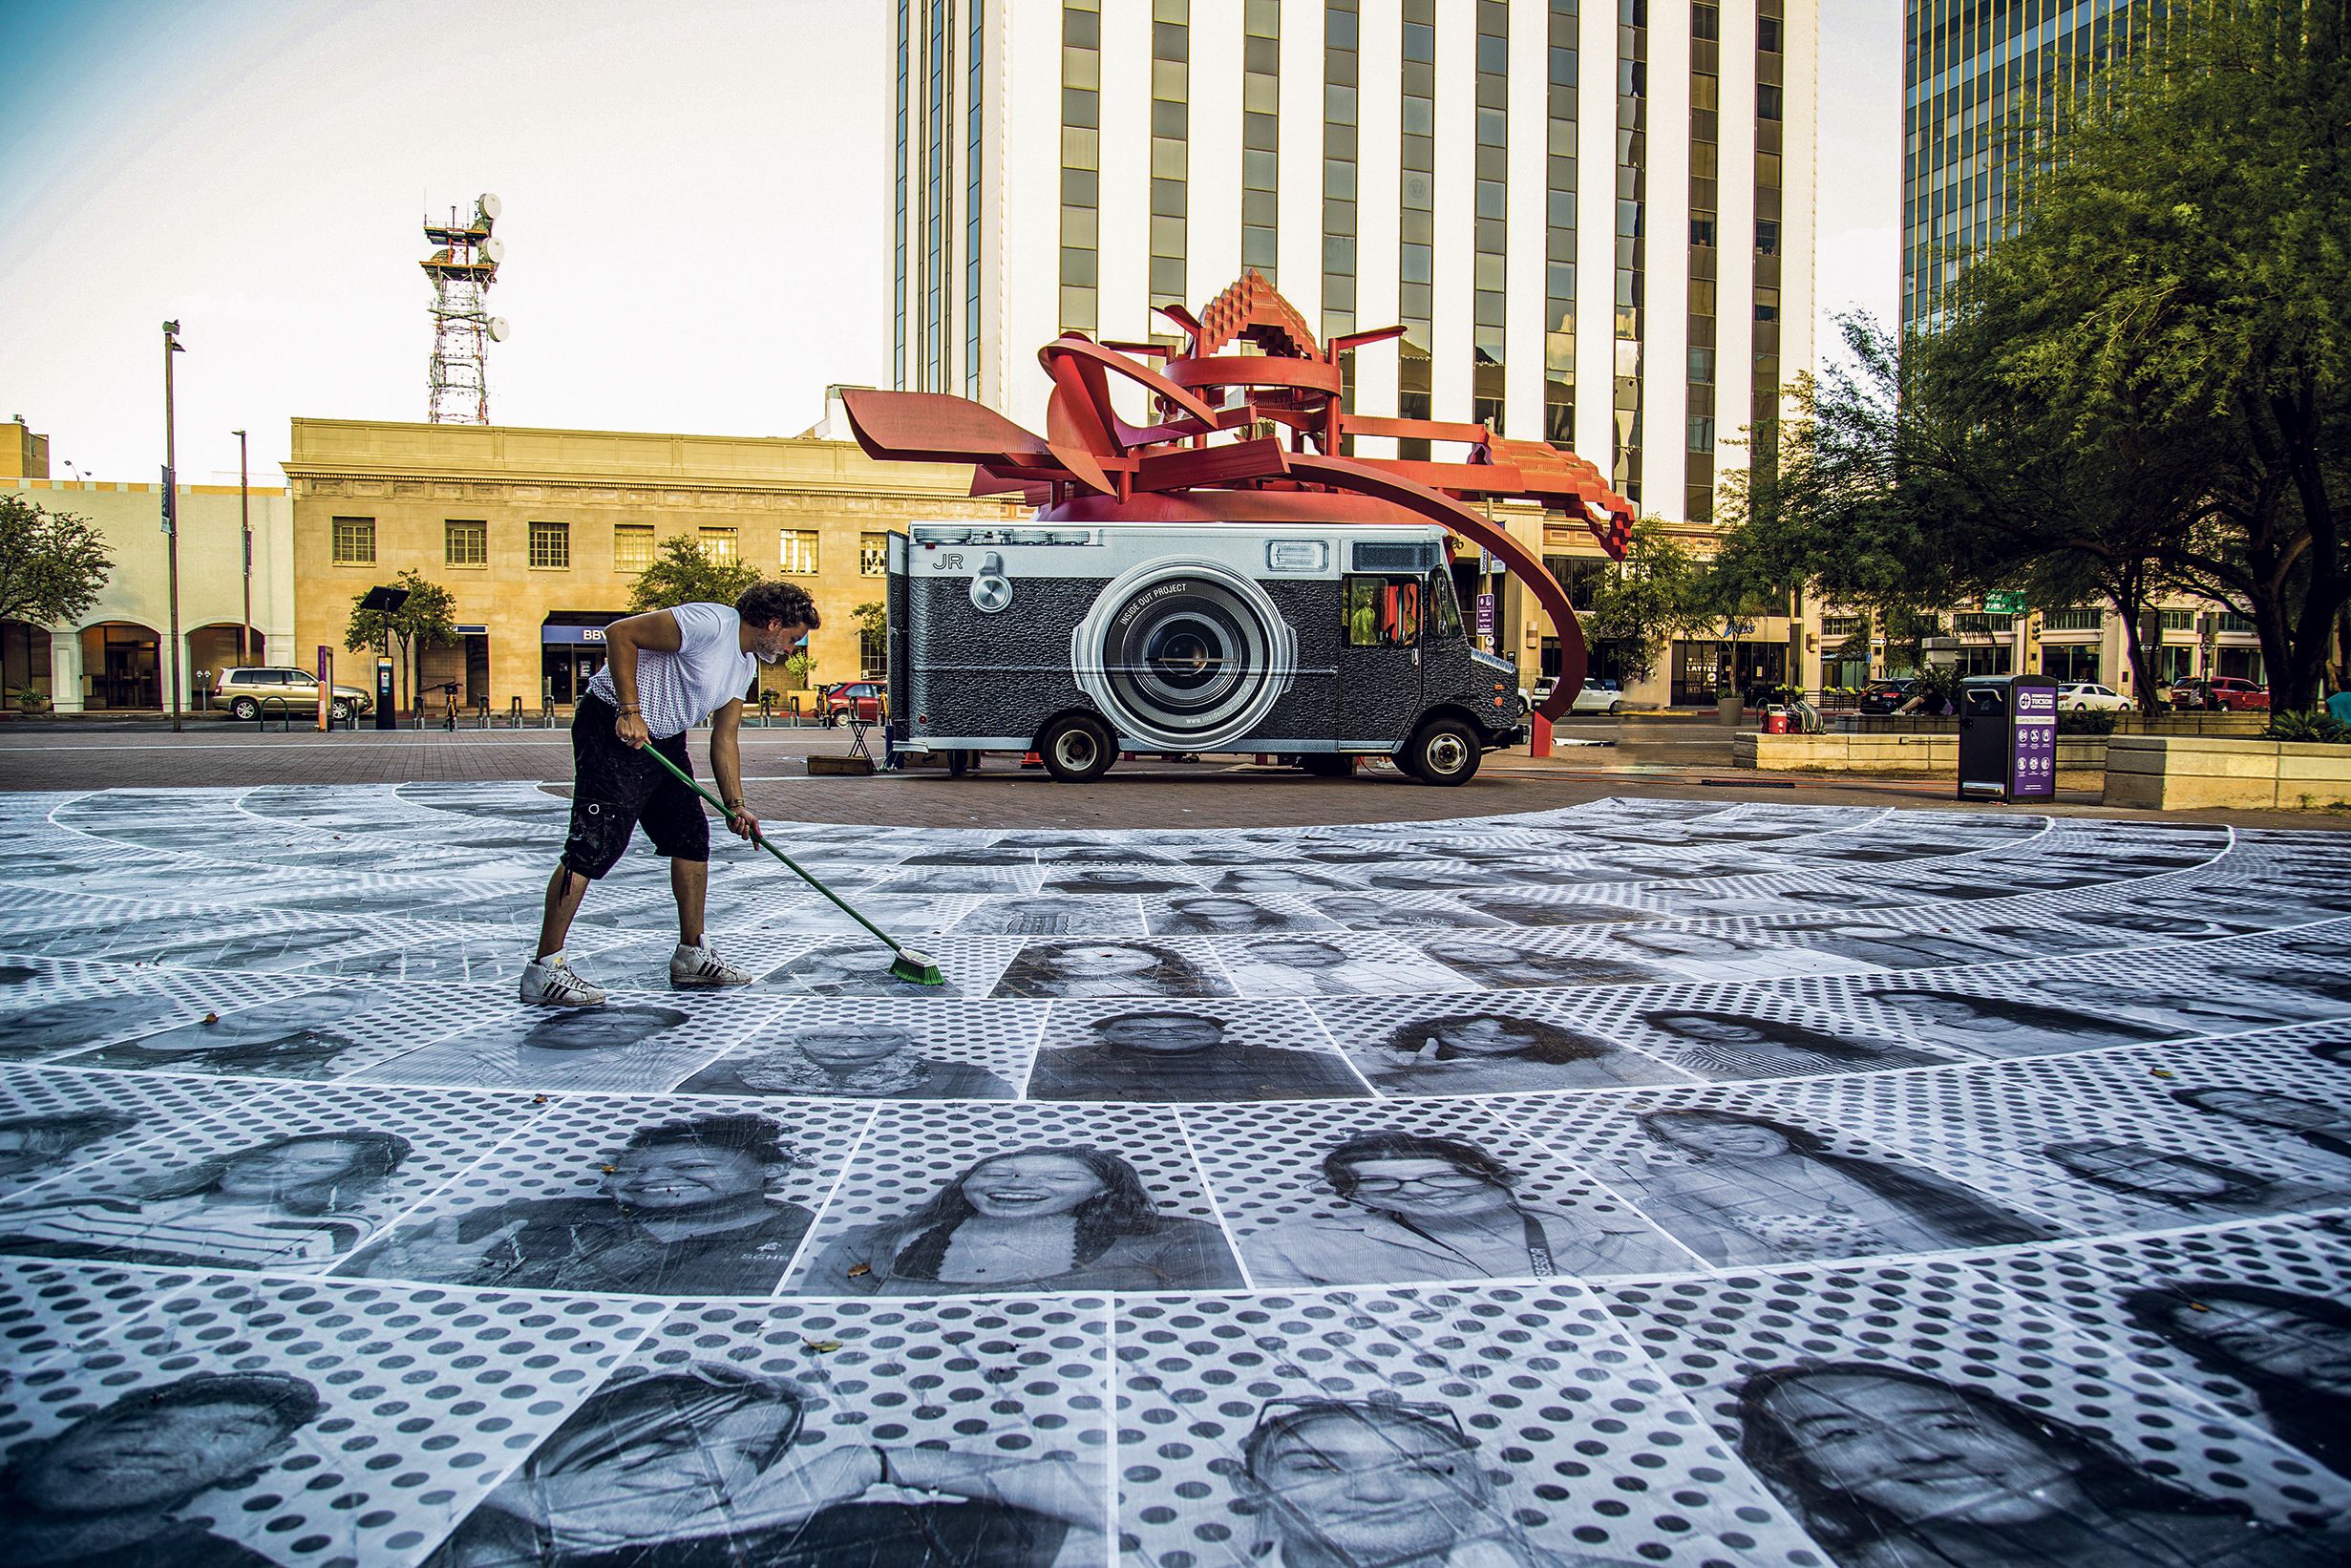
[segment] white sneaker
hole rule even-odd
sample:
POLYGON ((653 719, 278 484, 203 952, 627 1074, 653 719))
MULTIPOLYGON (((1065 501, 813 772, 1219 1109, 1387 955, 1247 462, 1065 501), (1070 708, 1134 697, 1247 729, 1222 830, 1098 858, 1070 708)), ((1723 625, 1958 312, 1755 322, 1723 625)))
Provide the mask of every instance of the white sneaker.
POLYGON ((565 953, 559 951, 534 960, 522 972, 519 988, 519 1000, 525 1004, 563 1007, 600 1006, 607 999, 604 991, 571 970, 565 953))
POLYGON ((677 945, 669 962, 669 982, 673 989, 717 988, 751 985, 756 977, 720 960, 707 943, 701 946, 677 945))

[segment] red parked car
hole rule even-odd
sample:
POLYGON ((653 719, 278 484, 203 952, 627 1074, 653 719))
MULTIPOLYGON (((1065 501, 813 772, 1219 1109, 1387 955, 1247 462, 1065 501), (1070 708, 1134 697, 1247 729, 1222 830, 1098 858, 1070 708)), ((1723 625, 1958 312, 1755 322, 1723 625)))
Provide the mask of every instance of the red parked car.
POLYGON ((863 722, 879 722, 885 698, 886 683, 878 681, 839 682, 819 689, 815 712, 827 726, 836 725, 842 716, 853 716, 863 722))
POLYGON ((2270 701, 2266 688, 2242 678, 2215 676, 2178 683, 2172 700, 2175 707, 2212 711, 2241 710, 2268 711, 2270 701))

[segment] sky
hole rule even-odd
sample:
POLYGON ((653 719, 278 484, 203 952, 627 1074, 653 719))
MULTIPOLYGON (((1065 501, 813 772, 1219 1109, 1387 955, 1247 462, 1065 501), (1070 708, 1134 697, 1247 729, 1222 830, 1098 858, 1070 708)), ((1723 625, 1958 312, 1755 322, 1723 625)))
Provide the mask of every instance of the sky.
MULTIPOLYGON (((182 323, 176 396, 181 482, 235 482, 238 427, 248 429, 255 483, 278 483, 292 416, 422 420, 431 344, 421 220, 496 191, 506 255, 492 301, 513 334, 490 352, 491 417, 508 425, 793 435, 821 418, 825 386, 887 380, 888 20, 886 0, 0 0, 0 411, 50 434, 53 476, 153 480, 162 460, 161 322, 182 323)), ((1820 298, 1825 311, 1859 307, 1892 318, 1897 286, 1900 0, 1821 0, 1820 298)))

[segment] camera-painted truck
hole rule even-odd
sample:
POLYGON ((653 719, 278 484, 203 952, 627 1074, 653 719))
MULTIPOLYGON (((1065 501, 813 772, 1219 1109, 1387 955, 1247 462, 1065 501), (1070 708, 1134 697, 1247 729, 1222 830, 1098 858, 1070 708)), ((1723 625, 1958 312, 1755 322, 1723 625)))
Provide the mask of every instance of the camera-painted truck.
MULTIPOLYGON (((1343 334, 1319 347, 1303 318, 1261 276, 1247 272, 1195 317, 1179 306, 1156 307, 1189 346, 1112 345, 1066 330, 1038 351, 1050 389, 1043 435, 971 399, 939 392, 842 389, 841 405, 860 448, 875 460, 964 465, 974 497, 1018 498, 1028 519, 917 524, 889 546, 890 741, 907 753, 943 753, 952 772, 985 750, 1037 750, 1057 778, 1096 777, 1122 751, 1268 752, 1300 756, 1312 771, 1345 771, 1354 755, 1385 754, 1430 784, 1466 782, 1484 751, 1529 735, 1538 755, 1584 681, 1586 651, 1573 607, 1542 561, 1557 528, 1587 528, 1609 557, 1622 560, 1636 513, 1590 462, 1548 442, 1503 438, 1487 425, 1363 414, 1345 407, 1346 362, 1403 333, 1401 327, 1343 334), (1455 537, 1493 556, 1551 623, 1559 653, 1554 687, 1529 718, 1513 666, 1475 649, 1465 633, 1450 573, 1455 537), (1478 502, 1531 502, 1541 527, 1514 533, 1478 502)), ((991 397, 1004 395, 1001 367, 982 380, 991 397)))
POLYGON ((1294 754, 1309 772, 1345 772, 1357 755, 1391 756, 1409 774, 1432 785, 1458 785, 1475 774, 1482 752, 1526 739, 1527 710, 1514 667, 1471 646, 1452 586, 1447 531, 1432 525, 1054 523, 1028 525, 919 523, 889 542, 889 656, 893 747, 907 753, 942 755, 957 773, 980 751, 1035 751, 1056 779, 1098 778, 1121 752, 1294 754))

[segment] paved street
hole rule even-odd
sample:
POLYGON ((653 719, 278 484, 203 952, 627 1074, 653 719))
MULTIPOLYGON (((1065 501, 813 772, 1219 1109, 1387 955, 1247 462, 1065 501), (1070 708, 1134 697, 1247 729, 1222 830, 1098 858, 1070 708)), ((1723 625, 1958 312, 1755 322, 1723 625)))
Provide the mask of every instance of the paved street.
MULTIPOLYGON (((808 777, 804 759, 847 752, 845 730, 748 728, 742 740, 748 795, 762 815, 816 822, 939 826, 1141 828, 1174 823, 1239 827, 1430 818, 1560 807, 1624 794, 1688 800, 1921 807, 1997 816, 2014 808, 1956 801, 1947 780, 1877 776, 1761 773, 1731 769, 1727 732, 1708 722, 1587 719, 1561 728, 1558 752, 1541 763, 1516 753, 1490 754, 1477 779, 1455 791, 1425 789, 1384 767, 1351 779, 1316 779, 1227 757, 1193 764, 1125 762, 1093 786, 1059 786, 1009 757, 991 757, 980 774, 957 781, 933 769, 862 778, 808 777)), ((0 728, 0 791, 514 780, 567 788, 571 772, 566 730, 269 731, 212 719, 174 737, 160 723, 0 728)), ((2315 829, 2351 829, 2351 813, 2197 812, 2146 815, 2148 818, 2315 829)), ((2107 815, 2091 789, 2062 788, 2056 815, 2107 815)))

